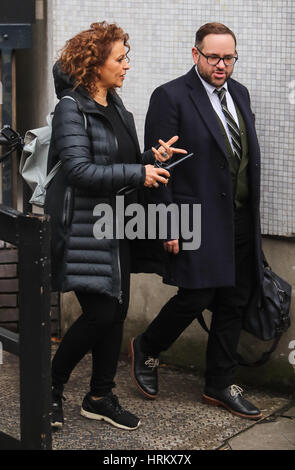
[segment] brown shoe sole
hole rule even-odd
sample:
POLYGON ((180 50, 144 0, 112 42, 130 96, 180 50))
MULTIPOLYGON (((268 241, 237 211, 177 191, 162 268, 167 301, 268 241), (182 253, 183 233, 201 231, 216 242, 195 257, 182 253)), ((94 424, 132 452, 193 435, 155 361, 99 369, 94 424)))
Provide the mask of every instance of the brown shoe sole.
POLYGON ((133 338, 130 340, 129 347, 129 352, 128 357, 132 358, 131 359, 131 374, 134 382, 137 387, 140 391, 145 397, 153 400, 154 399, 158 396, 158 394, 154 395, 149 394, 144 390, 141 387, 136 379, 134 372, 134 352, 133 343, 135 338, 133 338))
POLYGON ((258 420, 262 418, 262 413, 261 413, 257 415, 250 415, 237 412, 232 409, 225 403, 216 399, 210 397, 204 394, 203 393, 202 398, 203 403, 213 406, 220 406, 225 408, 230 412, 235 415, 240 417, 243 418, 254 420, 258 420))

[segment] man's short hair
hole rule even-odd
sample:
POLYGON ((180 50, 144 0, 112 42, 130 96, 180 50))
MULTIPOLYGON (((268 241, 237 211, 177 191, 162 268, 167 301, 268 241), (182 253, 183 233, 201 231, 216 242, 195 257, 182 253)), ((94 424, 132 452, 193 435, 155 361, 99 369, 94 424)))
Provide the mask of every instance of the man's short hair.
POLYGON ((200 27, 196 34, 195 46, 200 47, 201 47, 203 39, 208 35, 211 34, 230 34, 233 38, 235 42, 235 46, 237 42, 235 34, 228 27, 223 24, 216 22, 210 22, 212 23, 207 23, 200 27))

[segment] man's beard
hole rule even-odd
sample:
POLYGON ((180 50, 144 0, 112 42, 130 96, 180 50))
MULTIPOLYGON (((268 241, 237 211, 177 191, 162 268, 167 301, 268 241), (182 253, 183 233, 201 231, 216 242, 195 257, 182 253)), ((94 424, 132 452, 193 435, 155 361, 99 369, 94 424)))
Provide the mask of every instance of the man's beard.
POLYGON ((225 77, 221 79, 212 76, 212 75, 217 69, 210 72, 200 67, 199 62, 197 65, 200 76, 208 83, 217 88, 221 88, 224 84, 232 74, 233 72, 233 67, 231 71, 228 71, 223 69, 222 71, 225 75, 225 77))

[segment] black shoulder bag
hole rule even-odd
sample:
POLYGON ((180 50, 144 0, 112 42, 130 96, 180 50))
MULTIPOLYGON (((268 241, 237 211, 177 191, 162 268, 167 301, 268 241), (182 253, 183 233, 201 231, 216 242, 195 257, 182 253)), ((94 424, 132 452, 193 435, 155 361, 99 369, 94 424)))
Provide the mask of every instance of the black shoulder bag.
MULTIPOLYGON (((251 367, 259 366, 267 362, 274 350, 275 350, 282 335, 290 326, 291 285, 272 271, 264 256, 263 257, 263 281, 250 300, 245 312, 243 324, 243 329, 254 336, 263 341, 274 340, 269 350, 263 353, 261 357, 256 361, 252 363, 247 362, 238 354, 239 365, 251 367)), ((203 315, 197 316, 200 324, 209 334, 209 330, 205 322, 203 315)))

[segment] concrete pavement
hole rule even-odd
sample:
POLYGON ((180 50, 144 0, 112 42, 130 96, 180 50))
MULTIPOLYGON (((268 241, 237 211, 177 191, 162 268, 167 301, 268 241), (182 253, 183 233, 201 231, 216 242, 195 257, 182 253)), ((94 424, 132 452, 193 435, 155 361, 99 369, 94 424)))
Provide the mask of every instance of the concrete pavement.
MULTIPOLYGON (((260 407, 263 413, 263 419, 256 423, 233 415, 221 408, 210 407, 202 403, 201 398, 204 383, 203 378, 189 371, 168 366, 162 364, 159 369, 160 395, 155 401, 147 400, 140 395, 130 376, 130 364, 127 356, 122 356, 118 368, 114 392, 119 398, 122 405, 140 417, 142 424, 139 429, 131 432, 117 429, 104 422, 98 422, 84 418, 80 414, 81 401, 88 388, 91 366, 91 356, 87 355, 75 369, 65 390, 64 410, 66 419, 63 431, 53 432, 53 449, 140 450, 213 450, 219 449, 230 450, 274 449, 295 450, 295 408, 294 397, 260 390, 245 390, 245 397, 260 407)), ((18 358, 4 351, 3 362, 0 366, 0 430, 19 438, 18 358)))
POLYGON ((293 406, 285 411, 277 413, 270 417, 266 418, 256 425, 240 433, 236 436, 228 440, 228 441, 223 448, 229 450, 295 450, 295 407, 293 406))

